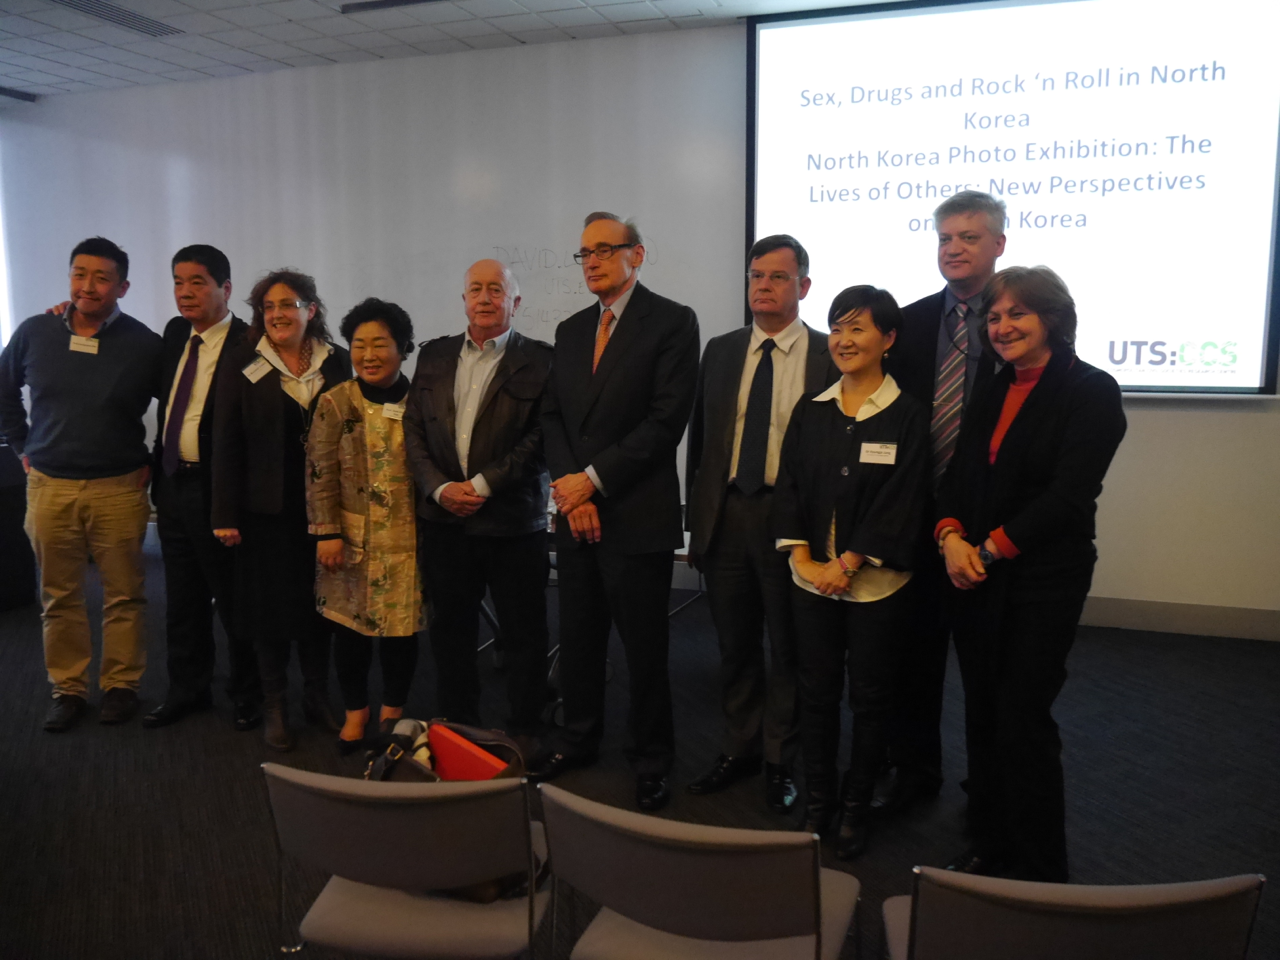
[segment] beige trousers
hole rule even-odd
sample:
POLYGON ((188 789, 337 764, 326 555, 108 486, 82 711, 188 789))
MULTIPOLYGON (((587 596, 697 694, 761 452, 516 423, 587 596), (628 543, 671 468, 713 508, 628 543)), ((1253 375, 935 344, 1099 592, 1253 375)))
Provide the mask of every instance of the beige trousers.
POLYGON ((39 568, 45 662, 54 693, 86 696, 92 645, 83 587, 86 563, 90 556, 99 569, 103 590, 102 653, 98 684, 104 691, 118 686, 136 690, 146 664, 144 566, 142 550, 151 510, 142 469, 126 475, 90 480, 72 480, 49 477, 32 468, 28 474, 26 528, 39 568))

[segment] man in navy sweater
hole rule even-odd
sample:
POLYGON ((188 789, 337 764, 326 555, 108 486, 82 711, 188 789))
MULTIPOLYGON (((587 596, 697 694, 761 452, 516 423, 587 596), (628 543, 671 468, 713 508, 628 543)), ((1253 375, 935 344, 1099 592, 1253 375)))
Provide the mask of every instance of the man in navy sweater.
POLYGON ((103 690, 101 723, 125 723, 137 710, 137 688, 145 668, 143 543, 151 510, 147 492, 150 457, 142 419, 158 387, 162 342, 157 334, 119 310, 116 302, 128 291, 128 256, 115 243, 97 236, 81 243, 72 251, 70 275, 71 305, 63 315, 40 314, 23 321, 0 356, 0 433, 21 457, 28 474, 26 528, 39 564, 45 661, 54 696, 44 727, 52 733, 69 729, 85 710, 92 648, 82 586, 87 559, 90 555, 100 570, 104 601, 99 685, 103 690), (30 417, 23 401, 22 388, 30 388, 30 417))

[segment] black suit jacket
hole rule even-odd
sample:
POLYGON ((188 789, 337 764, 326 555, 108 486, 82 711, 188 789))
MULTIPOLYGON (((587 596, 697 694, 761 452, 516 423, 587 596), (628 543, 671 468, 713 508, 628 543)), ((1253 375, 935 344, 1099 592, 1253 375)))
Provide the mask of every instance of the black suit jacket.
MULTIPOLYGON (((696 390, 700 335, 694 310, 655 294, 638 282, 593 375, 592 362, 600 310, 597 302, 562 322, 557 329, 554 362, 542 411, 547 458, 552 479, 594 467, 605 489, 592 497, 599 510, 603 543, 629 555, 677 549, 683 545, 680 491, 676 452, 690 415, 696 390)), ((557 528, 568 536, 568 523, 562 521, 557 528)))
MULTIPOLYGON (((179 316, 171 319, 164 330, 161 363, 161 377, 157 415, 157 430, 153 453, 153 485, 158 486, 167 480, 163 468, 164 439, 169 398, 187 342, 191 335, 191 324, 186 318, 179 316)), ((248 325, 233 314, 213 375, 201 414, 198 430, 198 445, 200 462, 203 466, 202 481, 206 507, 211 503, 214 411, 219 377, 228 357, 248 336, 248 325)))
MULTIPOLYGON (((283 506, 285 439, 280 374, 274 367, 252 384, 242 371, 257 358, 256 341, 250 335, 233 349, 223 349, 217 383, 218 395, 214 410, 211 528, 239 528, 244 512, 278 515, 283 506)), ((335 345, 320 369, 325 380, 322 392, 353 377, 348 351, 335 345)), ((319 392, 310 407, 313 413, 319 398, 319 392)))
POLYGON ((1127 427, 1116 379, 1063 349, 1055 353, 1003 438, 995 463, 989 464, 989 443, 1014 376, 1014 367, 1005 367, 972 402, 938 496, 936 519, 959 519, 970 542, 980 544, 999 526, 1021 553, 1014 559, 998 561, 992 571, 1018 580, 1014 587, 1036 597, 1069 596, 1087 586, 1096 554, 1094 546, 1096 503, 1104 477, 1127 427))
MULTIPOLYGON (((686 526, 691 533, 690 552, 695 555, 705 554, 711 542, 720 516, 729 482, 739 393, 754 326, 749 325, 708 341, 701 363, 686 452, 686 526)), ((807 327, 807 339, 804 394, 821 392, 841 375, 830 357, 827 335, 807 327)))
POLYGON ((407 455, 416 482, 419 515, 428 521, 461 524, 466 534, 512 537, 546 529, 549 489, 540 418, 542 399, 552 360, 552 346, 512 331, 502 358, 484 394, 475 420, 468 457, 468 472, 464 475, 457 452, 456 437, 455 377, 466 333, 438 338, 423 344, 406 402, 404 424, 407 455), (492 494, 478 512, 465 519, 448 512, 431 495, 441 484, 466 481, 478 473, 482 474, 492 494))
MULTIPOLYGON (((885 371, 893 376, 902 391, 922 402, 931 411, 933 406, 937 368, 937 347, 944 300, 944 290, 916 301, 903 308, 903 326, 894 345, 885 359, 885 371)), ((969 397, 970 401, 981 393, 994 372, 994 359, 985 351, 979 361, 974 383, 969 397)))

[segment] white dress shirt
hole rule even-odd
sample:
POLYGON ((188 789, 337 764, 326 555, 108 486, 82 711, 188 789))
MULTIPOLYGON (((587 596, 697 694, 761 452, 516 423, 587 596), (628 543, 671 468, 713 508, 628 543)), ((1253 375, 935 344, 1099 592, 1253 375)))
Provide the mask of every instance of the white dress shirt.
POLYGON ((310 410, 310 405, 317 395, 322 392, 325 386, 321 368, 324 361, 332 352, 331 345, 319 339, 312 339, 312 354, 310 366, 300 377, 295 376, 269 342, 269 337, 264 333, 256 345, 256 352, 280 372, 282 389, 306 410, 310 410))
MULTIPOLYGON (((792 411, 804 392, 808 345, 808 338, 805 325, 798 317, 774 337, 772 401, 766 455, 764 483, 771 487, 776 483, 782 444, 792 411)), ((761 346, 770 337, 754 322, 751 337, 739 386, 730 472, 730 481, 736 478, 737 468, 751 385, 763 353, 761 346)))
MULTIPOLYGON (((879 559, 866 557, 866 562, 851 579, 848 591, 829 598, 854 602, 872 602, 892 595, 911 579, 911 572, 894 570, 883 566, 879 559)), ((900 396, 901 391, 891 375, 886 374, 882 383, 861 405, 855 416, 856 422, 866 420, 884 410, 900 396)), ((841 405, 842 379, 838 379, 827 390, 813 398, 812 402, 833 402, 841 405)), ((797 574, 794 557, 789 560, 794 584, 811 593, 821 595, 815 586, 797 574)), ((836 522, 833 513, 826 546, 827 555, 834 558, 839 554, 835 544, 836 522)), ((778 539, 777 549, 783 550, 809 541, 778 539)))
MULTIPOLYGON (((219 321, 199 335, 202 342, 197 362, 195 377, 179 435, 179 459, 185 462, 194 463, 200 462, 198 431, 218 360, 227 336, 233 315, 229 310, 219 321)), ((191 350, 191 339, 197 335, 193 328, 185 345, 178 364, 166 407, 166 433, 171 419, 174 399, 191 350)))
MULTIPOLYGON (((455 439, 458 458, 464 475, 468 472, 470 447, 476 418, 486 392, 505 353, 511 332, 510 327, 502 335, 488 340, 482 346, 476 343, 468 332, 464 337, 455 374, 454 391, 455 413, 455 439)), ((487 499, 491 494, 491 490, 480 472, 470 479, 476 494, 487 499)), ((435 489, 432 495, 438 504, 443 491, 449 484, 445 483, 435 489)))
MULTIPOLYGON (((605 309, 613 311, 613 318, 608 327, 610 339, 616 334, 617 326, 626 308, 638 282, 638 276, 629 288, 618 297, 610 306, 606 307, 602 302, 598 303, 601 318, 597 324, 597 340, 599 335, 605 309)), ((584 471, 591 480, 597 491, 603 496, 608 496, 600 478, 593 465, 587 465, 584 471)))

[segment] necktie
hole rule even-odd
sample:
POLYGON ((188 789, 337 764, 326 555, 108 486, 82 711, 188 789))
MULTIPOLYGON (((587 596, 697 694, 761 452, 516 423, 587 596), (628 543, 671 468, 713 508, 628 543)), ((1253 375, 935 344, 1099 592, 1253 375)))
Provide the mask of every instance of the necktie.
POLYGON ((180 439, 183 423, 190 401, 199 361, 199 351, 202 341, 198 334, 190 338, 188 355, 180 376, 166 424, 165 429, 162 464, 165 474, 171 477, 176 471, 180 461, 180 439))
POLYGON ((773 339, 766 339, 761 345, 761 355, 750 386, 735 480, 736 486, 746 495, 751 496, 764 486, 773 394, 773 370, 772 353, 776 345, 773 339))
POLYGON ((596 371, 601 357, 610 338, 614 315, 611 309, 606 308, 601 315, 594 351, 592 371, 596 371))
POLYGON ((963 300, 955 306, 956 322, 949 349, 944 359, 936 381, 931 426, 934 487, 936 491, 954 451, 962 416, 967 356, 968 332, 966 318, 969 306, 963 300))

